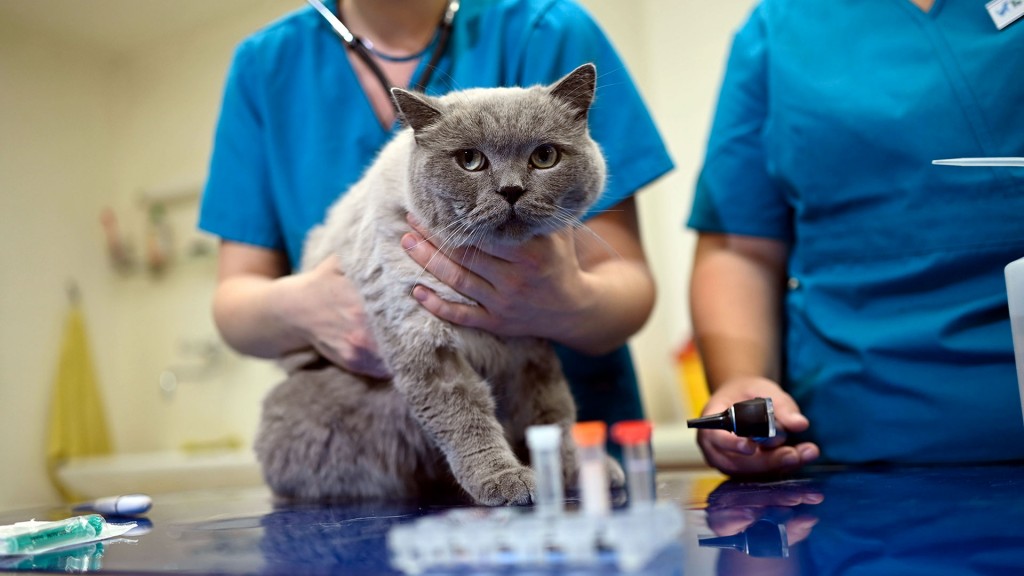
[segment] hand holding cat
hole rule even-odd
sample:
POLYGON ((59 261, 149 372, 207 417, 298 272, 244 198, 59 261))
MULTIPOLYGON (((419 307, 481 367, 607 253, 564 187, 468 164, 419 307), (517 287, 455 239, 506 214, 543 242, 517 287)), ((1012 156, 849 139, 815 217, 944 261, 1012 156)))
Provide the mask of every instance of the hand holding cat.
POLYGON ((571 312, 585 305, 586 279, 577 257, 573 231, 565 230, 532 239, 519 246, 460 247, 442 250, 443 240, 430 233, 410 216, 408 220, 414 230, 402 238, 402 246, 413 259, 440 280, 479 305, 475 306, 448 302, 424 286, 417 286, 412 294, 424 307, 437 316, 455 324, 477 328, 503 336, 533 336, 557 340, 559 326, 569 321, 571 312))
POLYGON ((758 397, 769 397, 773 400, 776 422, 780 432, 776 437, 760 443, 720 430, 698 430, 698 443, 708 464, 730 475, 756 474, 794 470, 818 458, 820 451, 817 445, 808 442, 792 446, 785 446, 786 431, 799 432, 807 429, 811 423, 802 414, 793 398, 776 383, 765 378, 745 377, 726 381, 716 389, 705 406, 703 413, 710 414, 724 411, 737 402, 758 397))
POLYGON ((355 285, 340 272, 337 256, 331 256, 305 275, 305 294, 295 302, 302 302, 302 307, 309 312, 304 323, 307 339, 318 352, 333 363, 353 372, 379 378, 391 377, 388 369, 378 354, 377 344, 367 324, 363 301, 355 285))

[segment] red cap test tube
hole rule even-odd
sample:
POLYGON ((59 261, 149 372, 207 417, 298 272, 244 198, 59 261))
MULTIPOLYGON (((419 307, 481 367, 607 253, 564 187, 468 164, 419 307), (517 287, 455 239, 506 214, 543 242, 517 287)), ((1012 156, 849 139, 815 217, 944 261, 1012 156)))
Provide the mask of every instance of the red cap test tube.
POLYGON ((628 496, 630 507, 649 506, 654 504, 655 496, 654 467, 651 446, 651 437, 652 427, 651 423, 645 420, 632 420, 615 423, 611 429, 611 435, 613 440, 622 446, 624 463, 626 468, 628 496))

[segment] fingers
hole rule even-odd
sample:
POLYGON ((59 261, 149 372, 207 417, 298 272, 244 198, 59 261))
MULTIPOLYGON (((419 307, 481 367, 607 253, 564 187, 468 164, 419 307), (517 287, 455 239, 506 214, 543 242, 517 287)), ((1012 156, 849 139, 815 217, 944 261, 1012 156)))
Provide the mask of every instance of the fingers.
POLYGON ((802 414, 796 403, 790 395, 783 392, 772 394, 776 423, 785 430, 792 432, 801 432, 807 430, 810 424, 808 419, 802 414))
POLYGON ((751 507, 733 506, 708 511, 707 523, 709 528, 717 535, 727 535, 738 534, 747 528, 759 519, 763 512, 755 508, 751 507))
POLYGON ((428 240, 415 231, 402 236, 401 244, 411 258, 436 278, 461 294, 475 301, 486 299, 488 295, 494 291, 494 287, 482 276, 475 271, 482 269, 486 269, 491 265, 489 261, 492 257, 474 248, 456 248, 447 253, 440 250, 428 240))
POLYGON ((350 371, 374 378, 379 379, 388 379, 393 376, 384 362, 378 356, 370 354, 360 354, 355 358, 350 360, 346 368, 350 371))
MULTIPOLYGON (((426 267, 427 262, 415 257, 416 255, 432 257, 438 254, 444 254, 450 261, 458 263, 489 279, 491 273, 500 262, 491 252, 490 247, 484 247, 479 245, 469 246, 457 246, 445 245, 444 239, 424 228, 412 215, 408 213, 407 221, 413 229, 411 241, 415 242, 417 250, 415 254, 410 253, 422 265, 426 267)), ((402 242, 404 248, 409 240, 403 237, 402 242)))
POLYGON ((806 431, 811 423, 801 412, 795 400, 775 382, 761 377, 744 377, 730 380, 718 388, 709 400, 703 411, 705 415, 724 411, 737 402, 759 397, 768 397, 772 398, 778 433, 775 437, 758 442, 723 431, 705 430, 698 431, 698 443, 707 462, 724 473, 732 475, 779 473, 791 472, 820 458, 820 449, 814 443, 802 443, 794 446, 786 445, 789 433, 806 431))
POLYGON ((796 517, 790 520, 785 523, 786 530, 789 545, 792 546, 806 539, 810 534, 815 525, 819 522, 817 517, 804 515, 796 517))
POLYGON ((549 235, 536 237, 517 245, 507 245, 487 243, 460 247, 445 246, 441 238, 422 227, 412 216, 408 215, 407 220, 413 229, 410 238, 403 237, 402 244, 418 263, 433 272, 427 265, 431 258, 436 259, 438 253, 443 254, 450 261, 468 269, 491 285, 498 285, 515 279, 520 273, 509 274, 509 264, 514 264, 522 270, 536 272, 544 269, 552 259, 566 258, 565 254, 575 254, 574 241, 571 231, 560 231, 549 235))
MULTIPOLYGON (((494 289, 487 281, 466 267, 456 262, 453 257, 463 262, 469 257, 475 267, 490 256, 471 248, 459 248, 447 254, 440 250, 419 232, 415 231, 402 236, 401 245, 414 261, 439 280, 459 293, 475 302, 485 301, 494 289)), ((432 314, 453 324, 487 330, 492 329, 493 320, 484 307, 454 302, 441 298, 436 292, 419 284, 413 291, 413 297, 432 314)), ((414 221, 410 215, 409 222, 415 227, 414 221)))
POLYGON ((387 379, 392 376, 385 363, 377 356, 364 350, 348 349, 343 352, 338 352, 331 348, 318 348, 318 351, 332 363, 341 367, 350 372, 367 376, 378 379, 387 379))
POLYGON ((436 316, 453 324, 487 330, 493 330, 493 320, 487 310, 480 306, 451 302, 443 299, 433 291, 423 286, 416 286, 413 290, 413 296, 423 307, 436 316))
POLYGON ((804 443, 793 446, 760 444, 747 438, 739 438, 725 431, 701 430, 698 433, 698 442, 707 462, 712 466, 729 475, 747 475, 791 472, 816 460, 820 455, 820 449, 813 443, 804 443))
POLYGON ((730 510, 735 508, 748 509, 752 508, 793 507, 804 504, 815 505, 824 501, 824 494, 813 484, 796 484, 776 485, 770 490, 764 490, 754 486, 749 490, 741 488, 739 484, 736 488, 714 493, 709 497, 708 509, 716 511, 720 509, 730 510))
POLYGON ((800 456, 802 465, 815 461, 820 457, 820 448, 815 444, 810 442, 806 442, 796 445, 795 447, 800 456))
POLYGON ((335 345, 331 345, 326 342, 317 342, 314 346, 321 355, 331 362, 351 372, 379 379, 389 379, 392 375, 387 366, 378 354, 376 345, 371 336, 358 330, 348 333, 348 339, 342 341, 335 345))

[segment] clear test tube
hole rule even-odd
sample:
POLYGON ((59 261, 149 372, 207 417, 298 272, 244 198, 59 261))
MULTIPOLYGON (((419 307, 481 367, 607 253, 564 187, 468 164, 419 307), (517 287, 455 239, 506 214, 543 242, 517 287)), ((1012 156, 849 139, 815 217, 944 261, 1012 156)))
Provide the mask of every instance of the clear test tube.
POLYGON ((577 450, 579 486, 583 514, 598 516, 604 516, 610 512, 610 502, 605 445, 607 425, 600 421, 589 421, 575 424, 572 431, 577 450))
POLYGON ((562 514, 564 507, 564 491, 562 477, 561 447, 562 435, 562 428, 557 425, 538 425, 528 427, 526 433, 526 439, 531 458, 531 465, 535 474, 536 490, 535 509, 538 514, 551 516, 562 514))
POLYGON ((622 446, 623 456, 627 478, 627 487, 630 507, 634 508, 654 505, 655 499, 655 482, 653 458, 651 447, 651 437, 652 427, 651 423, 645 420, 634 420, 615 423, 610 430, 613 440, 622 446))

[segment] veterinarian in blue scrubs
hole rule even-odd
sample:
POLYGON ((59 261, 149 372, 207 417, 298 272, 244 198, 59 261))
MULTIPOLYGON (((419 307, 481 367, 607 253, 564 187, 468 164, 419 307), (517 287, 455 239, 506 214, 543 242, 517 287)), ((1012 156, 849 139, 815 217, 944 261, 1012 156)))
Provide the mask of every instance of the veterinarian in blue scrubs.
POLYGON ((735 401, 755 396, 773 396, 778 420, 797 437, 793 446, 758 445, 723 432, 702 432, 699 441, 708 462, 728 473, 786 470, 811 461, 910 463, 986 462, 1024 458, 1024 427, 1018 397, 1003 271, 1004 265, 1024 255, 1024 170, 1017 168, 968 168, 931 165, 933 158, 1024 156, 1024 23, 998 30, 981 0, 898 0, 822 2, 763 0, 735 37, 689 223, 700 235, 693 275, 692 304, 698 340, 713 391, 705 413, 720 411, 735 401))
MULTIPOLYGON (((272 358, 291 350, 313 346, 325 357, 358 372, 381 376, 387 374, 363 320, 360 298, 330 259, 314 271, 294 275, 307 231, 324 218, 326 208, 356 180, 398 128, 387 91, 311 7, 292 13, 252 35, 238 47, 227 81, 200 218, 200 227, 222 238, 214 311, 217 324, 228 343, 244 354, 272 358)), ((424 92, 435 96, 457 89, 550 83, 584 62, 595 62, 599 74, 596 100, 590 113, 590 128, 609 161, 608 187, 586 222, 603 240, 560 234, 533 243, 534 269, 506 263, 497 278, 435 260, 427 269, 448 282, 454 273, 469 274, 469 295, 483 304, 477 311, 447 306, 431 293, 418 291, 428 309, 444 318, 500 333, 545 336, 560 345, 560 353, 579 405, 579 418, 613 421, 643 417, 638 387, 625 341, 643 325, 653 304, 654 287, 641 247, 633 194, 673 167, 667 151, 622 61, 595 22, 575 3, 565 0, 463 0, 424 92), (516 278, 516 286, 534 287, 525 299, 501 284, 502 277, 516 278)), ((342 1, 340 17, 352 32, 373 42, 373 57, 393 85, 409 87, 425 77, 427 63, 439 47, 438 24, 448 4, 443 0, 405 3, 399 11, 386 2, 342 1)), ((437 250, 425 243, 409 255, 426 266, 437 250)))

